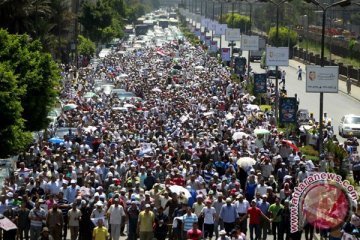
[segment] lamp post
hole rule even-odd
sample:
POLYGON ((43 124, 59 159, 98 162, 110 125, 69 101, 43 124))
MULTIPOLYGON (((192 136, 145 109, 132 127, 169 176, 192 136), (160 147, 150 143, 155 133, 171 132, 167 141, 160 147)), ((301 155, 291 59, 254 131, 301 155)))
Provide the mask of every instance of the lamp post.
MULTIPOLYGON (((276 2, 272 0, 262 0, 262 2, 268 2, 272 4, 276 7, 276 36, 275 47, 280 47, 278 46, 279 38, 279 9, 281 5, 290 0, 283 0, 279 2, 276 2)), ((276 66, 275 73, 275 117, 277 123, 278 121, 279 103, 279 87, 278 70, 278 66, 276 66)))
MULTIPOLYGON (((351 0, 342 0, 329 5, 326 5, 321 3, 316 0, 305 0, 306 2, 311 3, 320 8, 321 8, 322 12, 322 25, 321 46, 321 67, 324 67, 324 58, 325 38, 326 17, 326 13, 328 9, 338 6, 345 7, 351 4, 351 0)), ((322 154, 323 150, 323 126, 324 128, 323 121, 323 92, 320 92, 320 101, 319 126, 319 154, 322 154)))

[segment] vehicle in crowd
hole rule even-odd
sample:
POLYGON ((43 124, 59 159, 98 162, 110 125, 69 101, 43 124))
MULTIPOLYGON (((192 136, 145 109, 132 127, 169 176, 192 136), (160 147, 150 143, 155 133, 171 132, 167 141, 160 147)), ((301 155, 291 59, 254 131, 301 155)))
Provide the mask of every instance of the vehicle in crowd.
POLYGON ((267 77, 268 78, 276 78, 276 75, 278 79, 281 79, 281 71, 279 67, 276 74, 276 67, 274 66, 270 66, 268 67, 267 68, 267 73, 266 71, 267 77))
POLYGON ((53 138, 64 139, 65 135, 69 137, 69 138, 73 138, 77 133, 77 128, 67 127, 60 127, 56 129, 54 134, 53 137, 53 138))
POLYGON ((260 61, 266 48, 266 40, 263 38, 259 37, 259 50, 254 51, 250 51, 250 62, 256 61, 260 61))
POLYGON ((346 115, 341 118, 339 126, 339 135, 343 137, 354 136, 360 137, 360 115, 348 114, 350 115, 346 115))

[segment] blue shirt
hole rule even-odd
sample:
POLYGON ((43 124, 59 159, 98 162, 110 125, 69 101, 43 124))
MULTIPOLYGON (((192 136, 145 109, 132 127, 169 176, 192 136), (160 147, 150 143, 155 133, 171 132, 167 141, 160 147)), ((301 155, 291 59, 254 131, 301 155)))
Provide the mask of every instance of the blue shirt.
POLYGON ((257 203, 257 206, 265 216, 266 215, 268 214, 268 210, 270 205, 268 202, 261 201, 257 203))
POLYGON ((219 218, 220 217, 223 221, 223 222, 227 223, 231 223, 235 222, 238 217, 237 210, 236 212, 236 207, 232 204, 230 205, 226 204, 221 207, 219 218))
POLYGON ((183 229, 184 231, 188 231, 188 230, 192 229, 193 225, 193 223, 197 223, 198 221, 198 217, 195 215, 197 214, 191 213, 191 215, 186 214, 184 215, 183 216, 183 229))

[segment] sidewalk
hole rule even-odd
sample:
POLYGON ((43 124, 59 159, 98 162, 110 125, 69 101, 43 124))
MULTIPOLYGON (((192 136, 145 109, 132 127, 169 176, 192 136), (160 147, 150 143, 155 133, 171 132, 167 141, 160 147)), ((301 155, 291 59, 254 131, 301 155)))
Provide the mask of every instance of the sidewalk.
MULTIPOLYGON (((347 93, 346 82, 342 80, 339 79, 339 92, 343 94, 347 95, 352 98, 360 102, 360 87, 353 85, 352 85, 351 89, 351 93, 349 96, 347 93)), ((304 63, 291 59, 289 61, 289 67, 291 67, 297 69, 299 65, 303 70, 304 73, 305 71, 305 67, 306 65, 304 63)))

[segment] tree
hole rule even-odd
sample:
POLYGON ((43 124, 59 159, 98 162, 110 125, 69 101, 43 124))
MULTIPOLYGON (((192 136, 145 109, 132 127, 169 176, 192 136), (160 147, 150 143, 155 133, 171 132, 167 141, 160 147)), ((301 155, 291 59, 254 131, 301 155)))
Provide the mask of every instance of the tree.
POLYGON ((21 150, 27 145, 31 142, 31 133, 24 131, 24 121, 22 118, 21 114, 23 110, 21 103, 20 97, 24 94, 24 89, 17 86, 17 80, 12 71, 8 71, 8 67, 6 64, 0 63, 0 110, 1 114, 0 121, 0 149, 1 147, 0 156, 1 158, 5 158, 16 153, 21 150))
POLYGON ((96 43, 106 43, 110 41, 114 38, 122 36, 122 26, 121 22, 120 17, 111 6, 111 2, 108 0, 100 0, 95 3, 91 1, 87 1, 83 4, 81 13, 79 19, 80 23, 84 26, 84 36, 89 38, 96 43))
POLYGON ((79 54, 85 56, 89 58, 93 56, 96 50, 96 47, 94 41, 93 43, 90 39, 83 37, 85 36, 79 35, 78 40, 78 48, 79 54))
POLYGON ((286 27, 279 27, 278 42, 276 39, 276 27, 271 27, 268 34, 270 44, 274 45, 275 46, 289 46, 291 48, 297 44, 298 36, 297 32, 286 27))
POLYGON ((360 13, 354 13, 356 14, 352 14, 351 17, 351 23, 355 25, 360 25, 360 13))
POLYGON ((250 27, 250 18, 247 16, 241 15, 237 13, 228 13, 223 16, 222 22, 225 22, 229 28, 240 28, 241 31, 244 32, 250 27))
POLYGON ((12 35, 4 30, 0 30, 0 62, 6 64, 8 70, 13 72, 14 76, 18 79, 17 84, 17 88, 26 90, 20 97, 22 109, 23 107, 22 117, 25 121, 25 129, 29 131, 35 131, 43 129, 48 125, 47 115, 55 103, 57 95, 57 89, 60 78, 60 72, 58 66, 53 60, 50 54, 43 53, 41 43, 37 40, 33 41, 28 35, 12 35))

